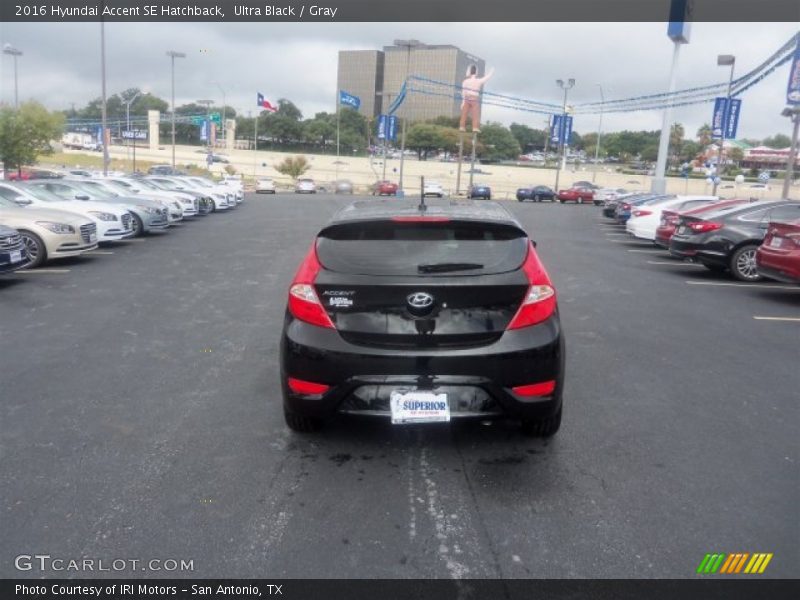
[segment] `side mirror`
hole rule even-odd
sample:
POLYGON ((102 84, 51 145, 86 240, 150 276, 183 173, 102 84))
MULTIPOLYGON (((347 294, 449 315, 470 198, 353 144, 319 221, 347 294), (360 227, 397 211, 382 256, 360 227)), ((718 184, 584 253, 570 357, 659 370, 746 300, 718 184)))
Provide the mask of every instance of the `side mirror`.
POLYGON ((23 196, 18 196, 14 198, 14 202, 19 205, 22 206, 26 206, 32 204, 31 200, 23 196))
POLYGON ((75 196, 75 199, 78 200, 86 201, 90 200, 90 196, 84 194, 80 194, 75 196))

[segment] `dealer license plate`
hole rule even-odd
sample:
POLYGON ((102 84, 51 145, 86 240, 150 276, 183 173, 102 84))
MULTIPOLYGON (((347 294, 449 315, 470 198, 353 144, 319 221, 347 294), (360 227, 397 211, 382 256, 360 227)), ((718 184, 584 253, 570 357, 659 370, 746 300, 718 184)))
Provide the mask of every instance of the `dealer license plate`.
POLYGON ((22 261, 23 260, 21 251, 17 250, 18 251, 12 251, 10 254, 10 262, 13 263, 17 263, 22 261))
POLYGON ((770 241, 770 247, 776 248, 780 248, 782 243, 782 238, 780 237, 773 237, 770 241))
POLYGON ((93 233, 89 235, 89 242, 92 243, 96 242, 97 240, 97 235, 93 233))
POLYGON ((390 400, 392 423, 396 424, 442 422, 449 422, 451 417, 446 393, 439 393, 416 391, 414 392, 392 392, 390 400))
POLYGON ((685 231, 686 227, 682 225, 678 227, 677 232, 679 234, 683 234, 685 231))

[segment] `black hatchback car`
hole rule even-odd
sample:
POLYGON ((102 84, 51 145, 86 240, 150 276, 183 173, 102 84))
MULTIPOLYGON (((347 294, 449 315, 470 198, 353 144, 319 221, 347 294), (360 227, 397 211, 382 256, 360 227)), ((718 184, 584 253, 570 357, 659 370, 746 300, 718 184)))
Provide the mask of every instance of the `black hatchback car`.
POLYGON ((697 261, 713 271, 729 271, 737 279, 748 282, 758 281, 762 278, 758 271, 756 263, 756 250, 764 239, 769 221, 769 214, 774 208, 793 203, 789 201, 764 201, 741 205, 730 205, 713 212, 707 212, 700 215, 681 215, 677 223, 675 232, 670 240, 670 253, 677 257, 697 261))
POLYGON ((523 432, 543 436, 551 436, 560 428, 564 377, 564 341, 553 285, 522 225, 504 208, 493 202, 453 201, 430 204, 423 210, 412 201, 355 202, 341 211, 318 234, 291 283, 281 345, 281 377, 286 423, 296 431, 313 431, 336 412, 389 417, 395 424, 449 421, 461 417, 515 417, 523 422, 523 432))

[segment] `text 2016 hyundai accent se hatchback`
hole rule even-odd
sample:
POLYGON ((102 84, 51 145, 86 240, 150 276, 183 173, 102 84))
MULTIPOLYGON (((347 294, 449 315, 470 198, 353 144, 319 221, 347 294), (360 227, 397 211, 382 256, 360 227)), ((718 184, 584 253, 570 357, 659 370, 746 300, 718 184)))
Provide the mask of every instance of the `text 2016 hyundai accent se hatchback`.
POLYGON ((431 204, 423 211, 412 201, 356 202, 339 212, 318 234, 291 283, 281 345, 281 377, 287 426, 298 431, 313 431, 336 412, 389 417, 394 424, 449 421, 459 417, 514 417, 521 420, 526 434, 551 436, 560 428, 564 374, 564 342, 553 284, 536 253, 535 246, 512 214, 496 203, 466 201, 431 204))

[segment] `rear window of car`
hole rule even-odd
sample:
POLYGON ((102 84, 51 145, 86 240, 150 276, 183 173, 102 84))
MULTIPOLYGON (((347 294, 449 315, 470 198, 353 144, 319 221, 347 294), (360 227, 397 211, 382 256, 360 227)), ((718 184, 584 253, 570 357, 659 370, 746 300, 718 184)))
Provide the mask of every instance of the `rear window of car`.
POLYGON ((320 233, 317 243, 318 258, 325 269, 341 273, 386 276, 417 276, 421 275, 442 276, 486 275, 511 271, 520 268, 527 254, 528 238, 522 230, 511 225, 465 221, 429 222, 368 221, 333 225, 320 233), (460 268, 426 271, 420 271, 420 265, 480 265, 475 268, 460 268))
POLYGON ((768 220, 775 222, 781 222, 792 223, 800 220, 800 202, 788 205, 780 206, 771 210, 768 214, 768 220))

